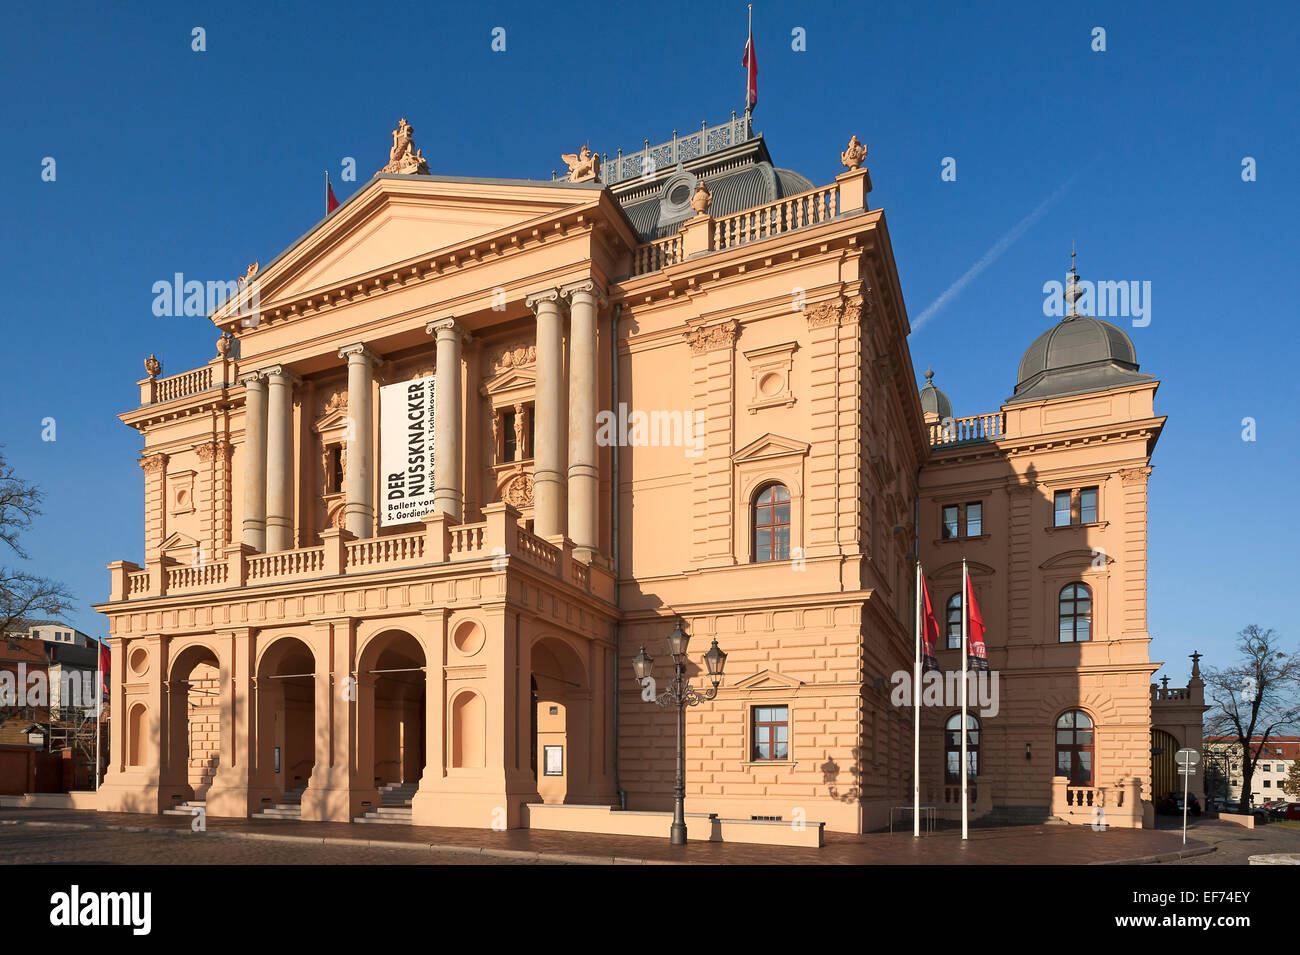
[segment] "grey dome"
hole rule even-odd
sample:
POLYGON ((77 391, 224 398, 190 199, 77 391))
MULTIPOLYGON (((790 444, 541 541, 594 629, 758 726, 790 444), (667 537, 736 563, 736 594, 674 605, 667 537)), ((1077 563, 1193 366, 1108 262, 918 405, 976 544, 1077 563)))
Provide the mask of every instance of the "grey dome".
POLYGON ((923 413, 932 413, 937 414, 941 421, 952 417, 952 404, 946 393, 934 386, 933 381, 934 374, 931 368, 926 370, 926 384, 919 392, 920 402, 923 413))
POLYGON ((1014 395, 1007 401, 1011 403, 1095 391, 1150 380, 1153 376, 1140 373, 1133 344, 1128 335, 1114 324, 1087 315, 1067 315, 1062 321, 1039 335, 1026 351, 1020 364, 1014 395))

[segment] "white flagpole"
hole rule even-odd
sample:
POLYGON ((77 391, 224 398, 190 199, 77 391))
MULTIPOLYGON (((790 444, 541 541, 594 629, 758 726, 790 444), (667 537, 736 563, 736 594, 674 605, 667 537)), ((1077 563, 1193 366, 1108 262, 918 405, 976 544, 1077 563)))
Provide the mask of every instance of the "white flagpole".
POLYGON ((961 689, 961 763, 960 767, 961 791, 962 839, 968 839, 968 817, 967 718, 968 694, 967 669, 968 665, 967 652, 968 616, 968 572, 965 558, 963 557, 961 606, 962 610, 961 633, 962 676, 961 689))
POLYGON ((921 690, 921 626, 922 601, 921 597, 922 575, 921 565, 918 558, 916 568, 915 654, 913 688, 914 720, 913 808, 914 812, 914 837, 919 837, 920 833, 919 815, 920 807, 919 778, 920 762, 920 732, 921 718, 920 714, 921 690))

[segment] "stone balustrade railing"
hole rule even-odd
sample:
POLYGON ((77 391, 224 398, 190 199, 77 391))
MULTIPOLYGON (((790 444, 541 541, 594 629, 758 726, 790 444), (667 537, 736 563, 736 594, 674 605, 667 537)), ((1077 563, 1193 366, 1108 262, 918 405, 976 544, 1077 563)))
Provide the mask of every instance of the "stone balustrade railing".
POLYGON ((1193 699, 1191 691, 1188 687, 1161 687, 1152 683, 1151 688, 1151 696, 1152 702, 1169 701, 1189 701, 1193 699))
POLYGON ((432 566, 476 560, 491 560, 490 571, 501 572, 515 559, 566 584, 612 603, 614 596, 614 575, 599 566, 591 567, 573 557, 573 543, 560 537, 551 542, 529 532, 519 524, 520 512, 500 502, 484 508, 485 522, 461 525, 441 513, 425 516, 421 531, 357 541, 348 532, 333 527, 321 533, 323 544, 266 554, 253 552, 247 545, 233 546, 223 559, 200 565, 179 565, 162 556, 147 560, 145 569, 125 560, 109 564, 112 602, 285 583, 359 573, 432 566))
MULTIPOLYGON (((845 208, 841 181, 716 219, 706 214, 684 221, 677 234, 639 245, 633 253, 632 276, 652 273, 701 253, 719 251, 763 240, 829 221, 841 214, 861 207, 845 208)), ((863 190, 859 182, 855 187, 855 195, 863 190)))
POLYGON ((1006 435, 1006 415, 1002 411, 959 418, 949 418, 929 424, 929 439, 931 446, 977 441, 991 441, 1006 435))
POLYGON ((234 384, 235 363, 228 358, 214 358, 205 366, 163 378, 147 378, 139 381, 141 405, 160 403, 188 397, 216 388, 228 387, 234 384))

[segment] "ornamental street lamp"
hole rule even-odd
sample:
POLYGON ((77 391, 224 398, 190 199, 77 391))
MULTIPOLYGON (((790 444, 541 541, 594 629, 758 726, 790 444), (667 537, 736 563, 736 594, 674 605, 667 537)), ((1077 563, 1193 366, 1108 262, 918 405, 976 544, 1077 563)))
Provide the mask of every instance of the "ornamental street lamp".
MULTIPOLYGON (((661 707, 677 707, 677 742, 674 814, 670 830, 670 844, 675 845, 686 845, 687 832, 684 817, 685 768, 685 708, 715 698, 722 678, 727 654, 720 649, 715 638, 710 649, 703 657, 713 686, 701 695, 686 681, 685 664, 689 639, 679 620, 667 639, 675 667, 674 680, 654 701, 661 707)), ((632 664, 638 683, 644 685, 651 674, 653 659, 642 645, 632 664)))

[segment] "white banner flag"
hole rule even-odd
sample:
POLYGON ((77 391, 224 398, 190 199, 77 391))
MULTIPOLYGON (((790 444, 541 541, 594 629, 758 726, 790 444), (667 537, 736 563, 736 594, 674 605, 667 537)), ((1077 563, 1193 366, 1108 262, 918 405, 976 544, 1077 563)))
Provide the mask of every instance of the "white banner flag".
POLYGON ((435 375, 380 387, 380 479, 382 500, 381 527, 414 522, 432 510, 434 485, 435 375))

